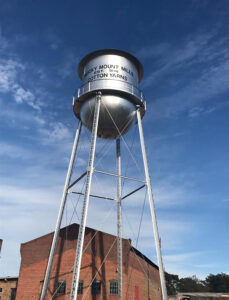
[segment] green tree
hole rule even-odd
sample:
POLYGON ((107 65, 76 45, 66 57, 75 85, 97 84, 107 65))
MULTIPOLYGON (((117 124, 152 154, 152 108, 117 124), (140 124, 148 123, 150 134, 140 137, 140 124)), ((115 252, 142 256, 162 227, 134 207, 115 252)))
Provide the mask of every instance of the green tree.
POLYGON ((229 292, 229 275, 228 275, 224 273, 220 273, 220 274, 213 275, 213 274, 208 275, 205 280, 206 284, 207 285, 210 292, 229 292))
POLYGON ((179 281, 179 276, 174 274, 170 274, 166 272, 165 271, 165 275, 167 291, 168 295, 176 295, 178 291, 177 288, 179 281))
POLYGON ((178 286, 177 288, 179 292, 207 292, 208 290, 208 286, 206 286, 205 281, 203 281, 199 280, 196 276, 192 276, 192 277, 181 278, 179 281, 178 286))

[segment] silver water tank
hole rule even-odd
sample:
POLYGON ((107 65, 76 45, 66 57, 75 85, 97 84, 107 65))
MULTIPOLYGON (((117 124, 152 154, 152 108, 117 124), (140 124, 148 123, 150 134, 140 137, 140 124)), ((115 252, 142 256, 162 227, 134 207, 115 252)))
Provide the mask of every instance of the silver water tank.
POLYGON ((96 93, 100 91, 102 95, 97 137, 108 139, 114 139, 126 133, 136 121, 136 107, 140 107, 142 118, 145 112, 144 97, 142 92, 137 88, 143 76, 143 68, 139 60, 130 54, 124 51, 112 49, 105 49, 92 52, 84 57, 79 63, 78 72, 79 76, 82 81, 82 85, 78 90, 74 98, 73 108, 76 116, 81 119, 84 124, 91 132, 93 120, 93 116, 95 105, 96 93))

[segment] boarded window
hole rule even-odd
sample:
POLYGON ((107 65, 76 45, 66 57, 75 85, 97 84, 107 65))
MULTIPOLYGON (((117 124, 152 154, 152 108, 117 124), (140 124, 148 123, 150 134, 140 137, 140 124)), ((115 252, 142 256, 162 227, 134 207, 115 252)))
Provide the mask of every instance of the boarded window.
POLYGON ((10 300, 15 300, 16 296, 16 288, 11 288, 11 293, 10 300))
POLYGON ((115 295, 118 294, 118 281, 116 280, 111 280, 110 283, 110 290, 109 290, 111 295, 115 295))
POLYGON ((95 280, 94 280, 91 286, 91 292, 93 295, 98 294, 102 293, 101 292, 101 281, 95 280))
POLYGON ((81 279, 78 284, 78 287, 77 294, 83 294, 83 282, 81 279))
POLYGON ((66 281, 57 281, 56 288, 56 293, 59 294, 65 294, 66 290, 66 281))

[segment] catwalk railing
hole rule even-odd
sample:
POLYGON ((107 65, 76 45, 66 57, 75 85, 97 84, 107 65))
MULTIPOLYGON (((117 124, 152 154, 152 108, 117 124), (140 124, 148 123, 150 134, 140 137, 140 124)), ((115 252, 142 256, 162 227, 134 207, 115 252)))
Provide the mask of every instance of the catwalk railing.
POLYGON ((122 91, 130 94, 136 97, 142 101, 143 103, 145 99, 143 92, 135 86, 128 82, 122 81, 123 80, 105 79, 99 79, 97 80, 91 81, 86 83, 79 88, 78 89, 75 94, 75 98, 78 98, 84 94, 92 91, 99 90, 109 89, 122 91))

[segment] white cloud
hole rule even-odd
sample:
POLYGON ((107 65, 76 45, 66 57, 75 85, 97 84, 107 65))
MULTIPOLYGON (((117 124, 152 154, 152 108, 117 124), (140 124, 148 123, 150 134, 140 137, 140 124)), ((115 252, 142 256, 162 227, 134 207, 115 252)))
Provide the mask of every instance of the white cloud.
POLYGON ((11 203, 19 205, 27 205, 47 203, 48 204, 53 202, 57 195, 57 194, 55 190, 57 188, 53 188, 48 190, 47 189, 42 191, 42 189, 34 188, 32 189, 28 187, 24 187, 7 185, 1 185, 0 193, 0 197, 2 201, 8 205, 11 203))
POLYGON ((217 106, 207 107, 206 108, 197 106, 192 108, 188 111, 188 115, 190 118, 199 117, 201 115, 205 114, 209 114, 213 112, 217 109, 222 108, 224 106, 225 106, 229 105, 229 104, 225 103, 221 103, 223 104, 217 104, 217 106))
POLYGON ((58 49, 59 47, 62 43, 61 39, 60 38, 55 32, 50 29, 46 32, 45 37, 49 43, 50 44, 50 48, 54 50, 58 49))
MULTIPOLYGON (((190 117, 194 117, 201 113, 201 108, 202 103, 212 99, 214 97, 220 95, 228 90, 229 59, 223 62, 216 67, 209 69, 197 79, 194 79, 191 81, 183 88, 176 92, 176 91, 172 94, 161 99, 156 100, 152 105, 148 105, 149 110, 152 110, 152 114, 155 119, 162 117, 170 117, 180 112, 182 112, 188 109, 190 117)), ((215 110, 217 108, 215 107, 211 110, 203 110, 203 113, 209 113, 215 110)), ((228 105, 228 103, 223 104, 219 101, 215 104, 221 107, 224 105, 228 105)))
POLYGON ((7 156, 14 159, 16 158, 27 159, 31 157, 31 153, 24 148, 18 146, 18 145, 6 143, 7 142, 0 142, 0 156, 7 156))
MULTIPOLYGON (((15 53, 16 44, 20 42, 26 43, 31 41, 31 37, 28 41, 28 36, 17 36, 13 39, 6 39, 1 33, 1 27, 0 30, 0 53, 2 54, 0 60, 0 93, 4 96, 8 93, 15 102, 20 105, 25 104, 31 107, 35 110, 40 111, 43 104, 41 98, 47 98, 47 92, 44 92, 43 85, 40 84, 42 79, 45 83, 48 81, 44 74, 45 74, 44 68, 37 66, 35 66, 25 60, 21 60, 17 53, 15 53), (38 81, 38 76, 40 77, 38 81)), ((7 97, 7 101, 9 101, 9 97, 7 97)))
POLYGON ((182 262, 186 262, 186 263, 191 260, 190 259, 194 257, 198 257, 204 253, 201 252, 191 252, 187 253, 182 253, 170 255, 166 255, 164 256, 164 260, 168 262, 177 262, 175 263, 182 262))
POLYGON ((18 78, 21 72, 25 71, 25 66, 18 61, 17 60, 9 59, 5 60, 1 59, 0 62, 0 92, 3 93, 10 93, 13 97, 16 103, 20 104, 25 103, 31 107, 36 110, 40 110, 40 107, 37 102, 35 96, 31 90, 23 88, 20 83, 19 84, 18 78))
POLYGON ((13 89, 11 88, 17 88, 17 86, 15 86, 18 72, 23 70, 24 68, 22 64, 14 60, 10 59, 5 60, 1 59, 0 62, 0 92, 9 92, 13 89))
MULTIPOLYGON (((155 204, 158 209, 165 208, 178 207, 184 206, 187 202, 196 197, 195 192, 194 192, 191 184, 187 181, 183 180, 183 182, 178 185, 177 182, 173 182, 173 178, 168 178, 168 177, 161 181, 154 182, 153 187, 153 193, 155 204)), ((136 193, 131 196, 131 197, 124 200, 128 205, 129 208, 135 208, 139 206, 142 202, 144 198, 145 188, 143 190, 136 193)), ((127 193, 133 190, 141 185, 140 183, 133 185, 128 186, 127 182, 124 194, 128 194, 127 193)))
POLYGON ((22 87, 18 87, 15 92, 15 93, 14 97, 16 102, 19 103, 23 103, 21 102, 26 101, 30 102, 34 100, 34 98, 33 94, 29 91, 25 91, 22 87))
POLYGON ((22 243, 47 233, 53 231, 55 224, 55 219, 57 216, 57 212, 61 194, 60 191, 60 187, 52 186, 42 190, 38 188, 31 188, 27 185, 23 186, 18 185, 14 184, 2 185, 0 187, 0 218, 2 221, 0 224, 1 237, 3 240, 3 244, 0 263, 1 276, 13 276, 18 274, 20 263, 20 254, 19 250, 21 242, 22 243))
POLYGON ((22 127, 32 128, 32 126, 36 127, 40 127, 45 126, 46 122, 44 118, 44 114, 42 114, 37 110, 33 110, 28 113, 24 109, 20 109, 13 103, 6 103, 6 101, 4 101, 4 96, 2 100, 0 97, 0 116, 3 123, 3 119, 8 125, 8 126, 13 124, 18 129, 22 127))
POLYGON ((147 87, 151 85, 156 83, 160 78, 172 73, 179 69, 186 67, 190 67, 190 64, 195 65, 193 64, 203 62, 208 59, 208 55, 202 51, 206 46, 211 39, 215 36, 216 32, 214 32, 192 36, 189 36, 179 47, 172 45, 164 44, 152 47, 151 48, 140 51, 145 53, 146 57, 150 57, 149 53, 157 57, 159 66, 157 70, 153 70, 153 72, 145 78, 142 84, 143 87, 147 87))
POLYGON ((210 271, 216 267, 216 263, 205 263, 201 262, 206 258, 207 252, 195 251, 197 252, 186 252, 184 253, 182 252, 170 255, 164 255, 163 258, 165 266, 167 272, 175 274, 178 274, 180 278, 183 277, 189 277, 195 275, 200 279, 205 279, 205 277, 212 272, 210 271))
POLYGON ((170 117, 177 113, 182 112, 189 109, 189 117, 195 117, 203 113, 209 113, 214 111, 219 105, 223 105, 219 101, 214 105, 214 109, 203 108, 203 102, 210 100, 214 97, 220 95, 228 90, 229 66, 229 54, 227 45, 229 41, 228 37, 216 38, 219 30, 215 29, 214 31, 207 33, 201 33, 190 36, 183 41, 175 45, 162 44, 140 50, 144 58, 154 60, 154 69, 151 74, 145 77, 142 83, 143 88, 147 87, 152 89, 160 84, 168 86, 169 94, 163 92, 161 97, 148 105, 148 109, 152 112, 154 118, 170 117), (185 82, 183 78, 188 78, 185 82))
POLYGON ((160 43, 162 44, 153 45, 146 47, 145 47, 141 49, 137 52, 136 57, 138 57, 144 59, 149 59, 153 57, 161 57, 165 54, 168 53, 172 46, 167 43, 160 43))
POLYGON ((0 53, 6 49, 8 48, 8 42, 4 36, 2 34, 2 29, 0 24, 0 53))
POLYGON ((62 79, 66 79, 70 77, 72 78, 72 74, 75 74, 77 70, 77 66, 78 60, 77 55, 74 53, 77 51, 73 50, 68 50, 70 51, 66 52, 62 61, 58 67, 57 65, 57 70, 58 74, 62 79))
POLYGON ((60 122, 49 123, 49 128, 44 128, 40 129, 41 134, 42 132, 43 138, 43 142, 47 144, 51 144, 57 142, 65 141, 71 139, 72 139, 72 134, 67 126, 60 122))
POLYGON ((203 108, 201 107, 194 107, 190 109, 189 113, 189 117, 193 118, 198 116, 203 112, 203 108))

